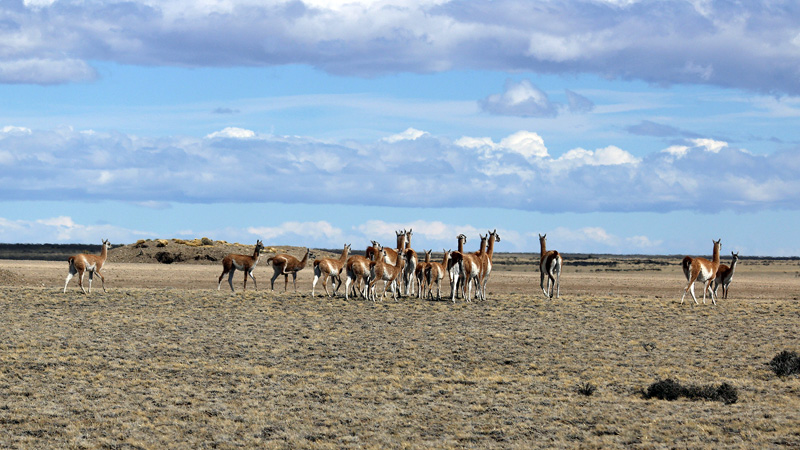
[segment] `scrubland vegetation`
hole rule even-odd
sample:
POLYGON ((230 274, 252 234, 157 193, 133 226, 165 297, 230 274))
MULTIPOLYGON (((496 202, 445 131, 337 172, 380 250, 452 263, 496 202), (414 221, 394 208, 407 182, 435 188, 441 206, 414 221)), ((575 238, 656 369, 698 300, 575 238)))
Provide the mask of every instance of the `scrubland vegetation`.
MULTIPOLYGON (((75 284, 62 295, 65 263, 9 263, 1 268, 16 277, 0 299, 4 327, 0 330, 0 447, 7 448, 649 448, 797 448, 800 444, 800 376, 796 373, 776 374, 774 359, 786 349, 789 368, 799 347, 796 262, 743 266, 729 298, 717 306, 678 304, 683 282, 677 264, 674 271, 596 272, 596 266, 573 268, 565 261, 561 300, 546 300, 538 289, 538 273, 500 270, 492 275, 487 302, 453 303, 403 298, 379 302, 310 296, 310 272, 300 272, 301 293, 216 291, 220 267, 213 265, 112 264, 105 270, 108 293, 82 294, 75 284), (691 393, 666 400, 654 395, 658 382, 666 392, 691 393)), ((255 275, 266 281, 267 268, 255 275)))

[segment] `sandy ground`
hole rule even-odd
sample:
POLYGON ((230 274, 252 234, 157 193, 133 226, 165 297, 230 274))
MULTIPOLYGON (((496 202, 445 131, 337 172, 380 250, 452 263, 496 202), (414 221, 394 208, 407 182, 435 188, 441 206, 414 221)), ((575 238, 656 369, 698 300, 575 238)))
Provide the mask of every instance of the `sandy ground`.
POLYGON ((260 290, 241 293, 242 273, 237 273, 235 295, 225 285, 217 292, 218 264, 177 264, 115 263, 112 259, 105 269, 107 293, 95 281, 91 295, 82 296, 74 279, 63 294, 66 262, 0 261, 3 291, 0 302, 5 327, 0 328, 0 448, 150 449, 173 448, 477 448, 642 448, 800 448, 800 376, 777 378, 766 365, 779 351, 800 349, 796 331, 800 310, 800 266, 797 261, 745 261, 737 270, 730 298, 715 306, 678 305, 685 282, 678 264, 613 263, 590 266, 564 265, 561 300, 544 300, 533 264, 506 265, 492 273, 488 302, 456 303, 403 299, 397 302, 310 298, 311 269, 302 270, 298 278, 298 294, 269 293, 270 267, 257 267, 260 290), (738 390, 738 402, 647 400, 641 394, 651 383, 668 378, 687 384, 714 387, 725 381, 738 390), (597 389, 591 396, 579 392, 584 384, 597 389))

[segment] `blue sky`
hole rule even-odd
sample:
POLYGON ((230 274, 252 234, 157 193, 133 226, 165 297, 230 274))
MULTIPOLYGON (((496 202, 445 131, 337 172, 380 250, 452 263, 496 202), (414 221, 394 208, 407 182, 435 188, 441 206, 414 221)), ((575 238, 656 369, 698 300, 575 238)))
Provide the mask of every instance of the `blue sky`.
POLYGON ((360 249, 371 241, 394 242, 394 229, 414 228, 414 248, 452 248, 457 234, 467 233, 469 248, 490 228, 501 232, 497 251, 538 251, 538 233, 547 233, 549 246, 565 252, 708 254, 712 239, 722 238, 724 254, 799 256, 800 239, 794 229, 800 218, 800 6, 791 1, 737 2, 702 0, 428 1, 142 1, 28 0, 2 2, 0 17, 0 242, 133 242, 141 238, 208 237, 233 241, 338 248, 347 242, 360 249))

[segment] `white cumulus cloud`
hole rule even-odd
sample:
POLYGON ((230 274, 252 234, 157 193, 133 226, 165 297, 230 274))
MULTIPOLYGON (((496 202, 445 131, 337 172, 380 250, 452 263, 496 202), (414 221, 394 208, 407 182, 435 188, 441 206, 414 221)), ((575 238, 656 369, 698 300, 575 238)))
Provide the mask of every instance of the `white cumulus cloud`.
POLYGON ((483 150, 489 155, 500 152, 516 153, 530 160, 537 158, 543 158, 548 156, 548 152, 542 137, 534 132, 522 130, 503 138, 500 142, 496 143, 489 137, 471 137, 465 136, 460 138, 454 142, 457 146, 474 149, 483 150))
POLYGON ((692 145, 673 145, 663 150, 663 152, 678 158, 682 158, 686 156, 690 150, 695 149, 702 151, 718 154, 722 149, 727 148, 729 144, 727 142, 706 138, 694 138, 687 141, 692 145))
POLYGON ((243 139, 247 139, 255 137, 255 132, 253 131, 236 127, 227 127, 222 130, 210 133, 205 137, 209 139, 224 138, 243 139))
POLYGON ((556 162, 559 163, 565 163, 571 166, 582 165, 598 166, 605 165, 636 164, 641 161, 629 153, 615 146, 609 146, 593 151, 580 148, 571 150, 562 155, 556 162))
POLYGON ((547 94, 542 91, 527 80, 523 80, 518 83, 511 80, 507 81, 503 92, 499 94, 492 94, 478 103, 482 109, 493 114, 517 116, 548 117, 554 116, 558 114, 557 106, 551 102, 547 94))
POLYGON ((415 129, 410 127, 403 132, 384 138, 383 140, 390 143, 393 143, 401 141, 409 140, 413 141, 423 136, 430 135, 427 132, 415 129))
POLYGON ((4 126, 0 131, 0 133, 7 135, 30 135, 33 131, 30 129, 25 127, 9 126, 4 126))

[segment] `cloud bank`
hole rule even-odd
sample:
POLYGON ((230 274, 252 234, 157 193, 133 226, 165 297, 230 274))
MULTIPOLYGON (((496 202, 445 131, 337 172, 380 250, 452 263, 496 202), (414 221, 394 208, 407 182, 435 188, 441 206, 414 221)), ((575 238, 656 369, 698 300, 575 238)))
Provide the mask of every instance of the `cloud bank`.
MULTIPOLYGON (((180 0, 145 0, 90 2, 79 0, 20 0, 2 3, 0 18, 0 82, 47 84, 91 80, 98 76, 90 61, 111 61, 123 64, 193 67, 268 66, 303 63, 331 73, 364 77, 401 72, 425 73, 469 69, 575 74, 589 73, 608 78, 641 80, 663 86, 678 83, 705 84, 779 94, 800 95, 799 65, 800 57, 800 5, 793 0, 740 2, 668 0, 655 2, 579 0, 539 3, 521 3, 515 0, 479 0, 467 2, 440 0, 359 0, 348 2, 277 0, 223 0, 207 2, 180 0)), ((588 105, 579 101, 577 109, 588 105)))
POLYGON ((123 201, 140 204, 242 202, 272 202, 423 207, 492 207, 545 212, 663 212, 689 210, 707 213, 721 210, 744 211, 800 208, 800 155, 794 150, 758 156, 718 140, 698 137, 639 158, 614 145, 595 149, 574 148, 554 157, 539 134, 523 130, 496 141, 487 137, 465 137, 452 141, 414 128, 371 142, 323 142, 310 137, 265 135, 241 128, 228 128, 200 137, 145 138, 121 133, 103 133, 70 129, 36 130, 12 126, 0 127, 0 195, 7 200, 123 201))

